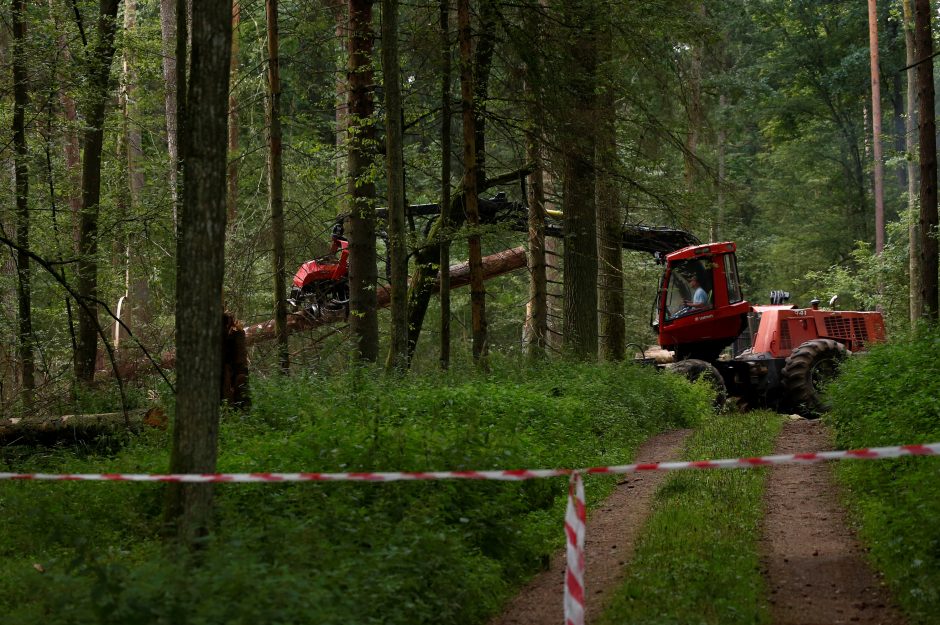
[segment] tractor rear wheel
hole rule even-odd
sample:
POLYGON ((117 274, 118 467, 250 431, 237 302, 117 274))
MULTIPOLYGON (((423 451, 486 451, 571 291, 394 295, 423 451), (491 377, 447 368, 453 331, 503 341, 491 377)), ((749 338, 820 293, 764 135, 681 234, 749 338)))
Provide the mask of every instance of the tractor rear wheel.
POLYGON ((808 418, 815 418, 827 410, 828 406, 821 399, 821 388, 836 377, 839 364, 847 358, 848 353, 843 344, 830 339, 814 339, 804 343, 794 350, 786 360, 781 376, 789 406, 800 414, 808 418))
POLYGON ((723 407, 727 398, 727 389, 723 379, 717 368, 707 361, 696 359, 686 359, 667 364, 665 368, 670 371, 685 376, 689 381, 694 382, 702 378, 715 390, 714 406, 716 411, 720 411, 723 407))

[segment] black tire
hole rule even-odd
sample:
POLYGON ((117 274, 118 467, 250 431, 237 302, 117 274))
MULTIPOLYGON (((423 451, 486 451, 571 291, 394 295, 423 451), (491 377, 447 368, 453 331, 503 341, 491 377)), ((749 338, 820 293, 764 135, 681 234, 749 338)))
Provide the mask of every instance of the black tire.
POLYGON ((694 382, 702 378, 710 384, 715 392, 714 406, 716 411, 720 411, 724 406, 727 396, 727 389, 724 380, 716 367, 707 361, 696 359, 686 359, 665 365, 665 369, 684 376, 690 381, 694 382))
POLYGON ((836 377, 840 363, 848 357, 848 353, 843 344, 830 339, 814 339, 804 343, 794 350, 786 360, 781 376, 788 403, 791 409, 808 418, 816 418, 829 409, 823 401, 820 394, 823 386, 836 377))

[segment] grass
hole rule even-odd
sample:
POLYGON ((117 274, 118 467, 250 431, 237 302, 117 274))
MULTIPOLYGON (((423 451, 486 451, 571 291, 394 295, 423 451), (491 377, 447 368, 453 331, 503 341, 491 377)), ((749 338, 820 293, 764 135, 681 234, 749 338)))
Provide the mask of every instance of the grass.
MULTIPOLYGON (((873 462, 842 462, 837 468, 837 476, 847 488, 847 502, 863 540, 870 548, 869 556, 874 567, 881 571, 911 623, 925 625, 936 622, 940 606, 940 499, 940 458, 908 458, 873 462)), ((940 349, 940 334, 935 330, 895 339, 891 344, 874 347, 865 357, 851 358, 830 390, 833 407, 829 420, 835 429, 839 446, 845 448, 940 442, 940 366, 936 363, 940 349)))
MULTIPOLYGON (((216 489, 217 524, 197 556, 175 551, 159 539, 163 489, 159 484, 0 483, 0 515, 8 521, 0 537, 0 609, 4 625, 27 623, 165 623, 169 624, 312 623, 332 624, 409 623, 473 624, 482 622, 562 544, 565 479, 519 483, 459 482, 367 484, 221 485, 216 489)), ((694 425, 710 408, 706 388, 632 365, 580 365, 561 363, 532 370, 504 367, 494 375, 391 379, 360 372, 326 378, 311 377, 257 381, 251 413, 224 415, 220 438, 219 471, 320 471, 421 470, 571 467, 629 463, 637 446, 651 434, 674 427, 694 425)), ((161 472, 167 470, 168 433, 150 432, 122 447, 0 450, 0 470, 63 472, 161 472)), ((588 496, 595 502, 612 489, 612 480, 593 480, 588 496)))
MULTIPOLYGON (((765 595, 765 584, 759 568, 758 544, 763 507, 765 469, 680 472, 672 474, 657 494, 653 513, 638 543, 627 579, 601 617, 602 625, 634 623, 643 625, 750 624, 770 622, 765 595)), ((685 452, 685 459, 709 459, 769 454, 782 422, 779 416, 768 412, 753 412, 745 414, 717 415, 691 437, 685 452)))

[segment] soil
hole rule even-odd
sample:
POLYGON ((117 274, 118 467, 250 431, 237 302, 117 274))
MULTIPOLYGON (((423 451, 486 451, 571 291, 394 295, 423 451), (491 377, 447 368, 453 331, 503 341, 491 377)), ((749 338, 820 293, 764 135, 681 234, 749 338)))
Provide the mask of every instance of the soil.
MULTIPOLYGON (((649 515, 652 496, 666 476, 665 472, 649 472, 641 475, 635 474, 627 475, 605 501, 589 515, 585 543, 586 566, 585 575, 585 586, 587 590, 585 619, 588 624, 599 615, 607 597, 624 578, 626 564, 632 556, 636 537, 649 515)), ((565 556, 563 551, 552 558, 548 569, 534 578, 508 605, 504 612, 491 621, 489 625, 556 625, 564 621, 562 597, 564 590, 565 556)), ((635 462, 657 462, 677 459, 689 430, 678 430, 653 437, 641 446, 637 453, 635 462)))
MULTIPOLYGON (((847 523, 848 519, 839 503, 840 491, 832 476, 833 464, 776 466, 769 474, 765 497, 764 534, 762 544, 763 560, 775 625, 856 624, 893 625, 905 622, 891 602, 887 589, 867 565, 864 552, 847 523)), ((787 422, 776 444, 776 454, 833 450, 831 434, 820 421, 795 420, 787 422)))
MULTIPOLYGON (((774 467, 769 473, 765 498, 764 532, 761 545, 763 570, 769 591, 774 625, 901 625, 905 623, 880 579, 867 566, 864 549, 858 543, 840 504, 840 490, 833 479, 831 462, 824 464, 774 467)), ((667 474, 658 472, 627 476, 608 499, 589 516, 586 540, 586 623, 590 623, 599 616, 610 594, 622 581, 639 532, 650 513, 652 497, 667 474)), ((551 559, 550 568, 531 581, 489 625, 555 625, 563 621, 562 601, 565 560, 563 551, 551 559)), ((776 443, 776 454, 832 450, 831 434, 821 422, 800 419, 787 422, 776 443)), ((689 430, 662 434, 647 441, 638 452, 636 462, 676 460, 689 430)))

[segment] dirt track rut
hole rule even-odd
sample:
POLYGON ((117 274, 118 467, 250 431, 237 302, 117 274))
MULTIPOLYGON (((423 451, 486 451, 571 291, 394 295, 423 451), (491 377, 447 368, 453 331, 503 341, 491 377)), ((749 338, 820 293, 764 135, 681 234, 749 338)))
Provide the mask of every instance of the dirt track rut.
MULTIPOLYGON (((884 625, 900 625, 905 622, 891 602, 888 592, 866 563, 864 552, 847 523, 847 517, 839 502, 839 490, 832 476, 833 466, 829 463, 807 466, 782 466, 772 469, 768 478, 765 499, 764 537, 762 543, 763 562, 768 583, 774 625, 834 625, 839 624, 884 625)), ((776 453, 783 454, 832 450, 831 436, 823 424, 817 421, 787 421, 777 441, 776 453)))

